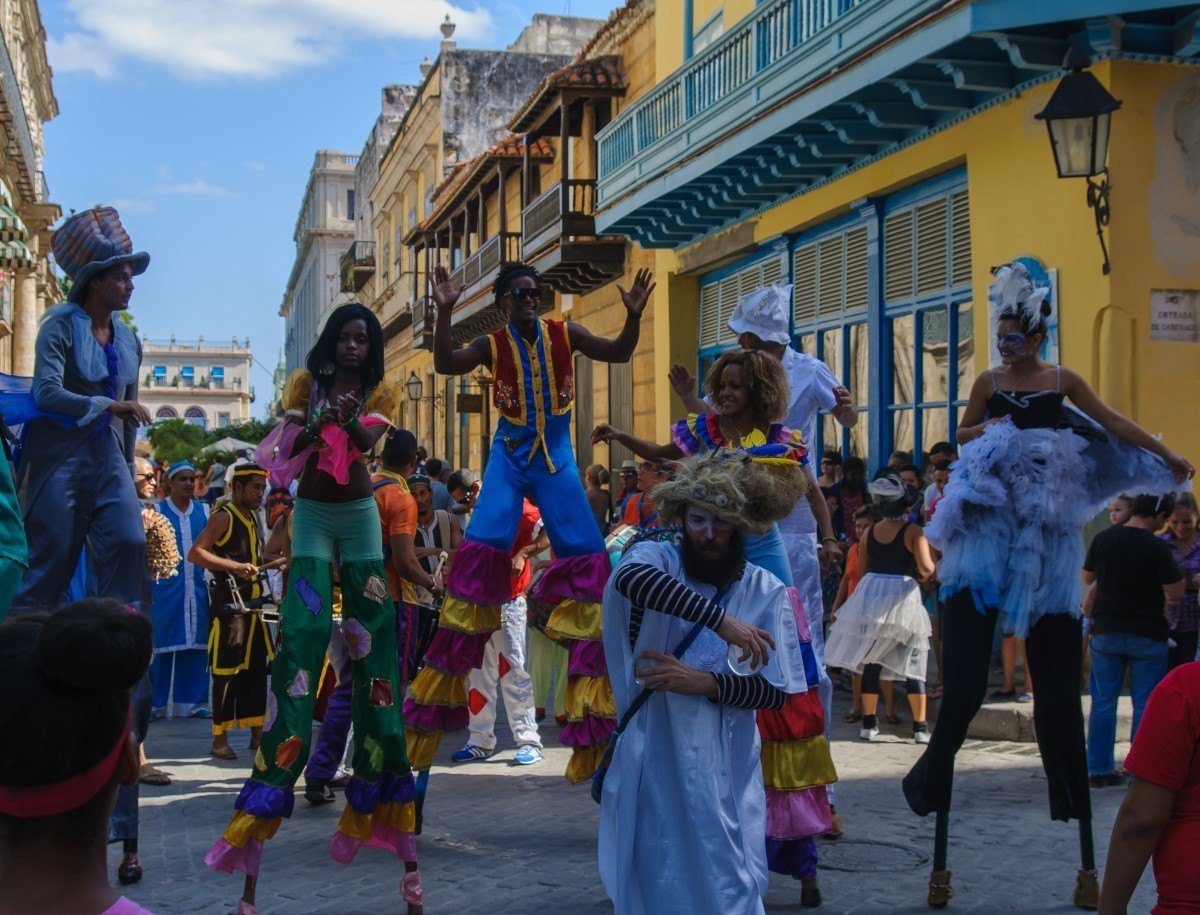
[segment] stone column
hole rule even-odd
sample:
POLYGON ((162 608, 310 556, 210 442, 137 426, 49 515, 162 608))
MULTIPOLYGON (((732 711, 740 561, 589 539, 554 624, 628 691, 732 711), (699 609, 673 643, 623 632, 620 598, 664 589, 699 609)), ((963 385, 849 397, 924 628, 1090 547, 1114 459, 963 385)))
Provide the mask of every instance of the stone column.
POLYGON ((21 376, 32 376, 34 369, 34 360, 35 344, 38 326, 37 281, 35 269, 18 271, 14 284, 12 363, 13 374, 21 376))

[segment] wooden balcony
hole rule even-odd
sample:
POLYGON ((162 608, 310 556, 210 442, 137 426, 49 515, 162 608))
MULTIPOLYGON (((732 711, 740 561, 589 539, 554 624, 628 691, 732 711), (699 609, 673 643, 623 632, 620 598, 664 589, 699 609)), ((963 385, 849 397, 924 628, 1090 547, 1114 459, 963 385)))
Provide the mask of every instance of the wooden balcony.
POLYGON ((625 240, 619 236, 595 236, 595 181, 591 179, 569 179, 553 186, 526 207, 523 214, 522 259, 536 268, 549 285, 561 293, 582 294, 592 291, 620 276, 624 270, 625 240))
POLYGON ((376 268, 375 241, 355 241, 339 260, 340 288, 342 292, 359 292, 370 278, 374 275, 376 268))
POLYGON ((414 303, 411 309, 412 347, 416 349, 432 350, 433 342, 433 335, 436 307, 431 297, 427 296, 414 303))

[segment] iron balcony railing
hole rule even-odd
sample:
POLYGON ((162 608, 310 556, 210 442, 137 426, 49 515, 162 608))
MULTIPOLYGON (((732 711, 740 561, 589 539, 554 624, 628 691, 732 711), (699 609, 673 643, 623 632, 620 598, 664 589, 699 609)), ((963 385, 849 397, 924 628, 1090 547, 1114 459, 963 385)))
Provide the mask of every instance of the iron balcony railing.
POLYGON ((0 35, 0 90, 3 94, 3 108, 0 108, 0 120, 5 120, 4 129, 15 135, 21 154, 23 166, 33 183, 35 193, 40 190, 37 180, 37 163, 34 144, 29 130, 27 116, 14 67, 6 42, 0 35))
POLYGON ((485 241, 478 251, 469 258, 451 274, 452 283, 463 286, 462 301, 467 302, 479 289, 481 284, 490 284, 502 262, 520 261, 520 249, 521 237, 520 233, 502 232, 485 241))
POLYGON ((652 91, 635 101, 597 135, 599 174, 602 180, 698 116, 765 70, 786 64, 787 57, 846 13, 873 0, 773 0, 760 7, 698 55, 692 58, 652 91))
POLYGON ((341 287, 342 292, 356 292, 362 289, 368 279, 374 274, 376 266, 375 250, 376 242, 359 240, 354 242, 339 260, 341 287))

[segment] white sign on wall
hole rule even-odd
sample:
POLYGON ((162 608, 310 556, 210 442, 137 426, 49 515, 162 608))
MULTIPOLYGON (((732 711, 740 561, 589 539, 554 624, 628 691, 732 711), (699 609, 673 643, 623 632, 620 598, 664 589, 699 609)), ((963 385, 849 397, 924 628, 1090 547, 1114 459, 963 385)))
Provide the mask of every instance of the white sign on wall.
POLYGON ((1152 290, 1150 298, 1150 337, 1154 340, 1177 342, 1200 342, 1200 290, 1152 290))

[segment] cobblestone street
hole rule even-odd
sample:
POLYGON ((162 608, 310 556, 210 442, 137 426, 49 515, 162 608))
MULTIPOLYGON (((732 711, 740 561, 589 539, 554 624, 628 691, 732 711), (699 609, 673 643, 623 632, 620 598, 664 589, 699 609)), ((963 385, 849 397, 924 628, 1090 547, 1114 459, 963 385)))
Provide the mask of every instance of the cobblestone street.
MULTIPOLYGON (((568 753, 557 745, 557 728, 544 734, 548 748, 544 764, 526 770, 514 766, 507 734, 501 735, 502 752, 487 762, 451 767, 447 756, 461 745, 456 735, 443 744, 440 764, 433 769, 419 851, 429 913, 595 913, 611 911, 594 864, 597 809, 584 786, 572 789, 561 776, 568 753)), ((969 740, 959 755, 950 861, 956 893, 950 912, 1074 912, 1069 900, 1078 862, 1076 826, 1050 822, 1046 810, 1044 778, 1034 744, 969 740)), ((899 779, 920 753, 900 725, 873 745, 856 740, 857 727, 840 723, 849 697, 837 695, 834 753, 839 772, 838 803, 847 827, 843 840, 821 843, 824 912, 923 912, 934 822, 910 814, 900 794, 899 779)), ((201 861, 208 846, 226 824, 249 763, 245 733, 233 741, 241 759, 223 764, 209 759, 207 722, 171 721, 153 724, 148 749, 152 760, 175 777, 172 787, 143 788, 141 846, 146 878, 127 895, 158 914, 231 912, 240 893, 241 879, 209 871, 201 861)), ((328 843, 342 804, 312 808, 299 797, 294 815, 267 848, 258 905, 263 915, 392 913, 399 911, 399 863, 375 850, 364 850, 351 868, 343 869, 327 855, 328 843)), ((1121 789, 1093 791, 1098 861, 1103 860, 1121 789)), ((768 912, 800 912, 798 885, 774 876, 767 901, 768 912)), ((1153 903, 1153 881, 1148 872, 1129 910, 1147 912, 1153 903)), ((109 855, 113 869, 119 859, 114 846, 109 855)))

